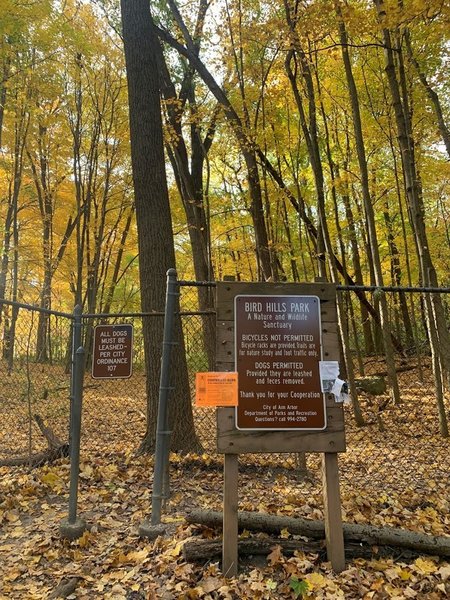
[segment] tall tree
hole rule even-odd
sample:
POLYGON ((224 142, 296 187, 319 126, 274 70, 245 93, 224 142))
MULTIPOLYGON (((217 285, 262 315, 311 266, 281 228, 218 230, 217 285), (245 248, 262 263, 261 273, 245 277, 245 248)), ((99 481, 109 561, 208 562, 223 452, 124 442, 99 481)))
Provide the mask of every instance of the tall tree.
MULTIPOLYGON (((336 10, 339 20, 339 29, 342 54, 350 100, 356 149, 360 173, 363 204, 372 259, 376 286, 380 287, 384 285, 379 249, 378 235, 376 229, 374 208, 369 186, 369 175, 363 133, 359 99, 352 68, 347 33, 343 19, 340 5, 336 2, 336 10)), ((387 302, 385 295, 380 294, 380 308, 381 324, 388 376, 393 398, 396 404, 400 403, 400 396, 394 358, 394 351, 391 338, 391 332, 387 302)))
MULTIPOLYGON (((163 307, 165 294, 165 277, 167 270, 175 265, 175 256, 165 166, 158 71, 157 70, 157 41, 148 2, 144 0, 121 0, 121 12, 129 97, 131 155, 134 187, 140 263, 141 302, 144 313, 159 310, 163 307)), ((174 387, 169 411, 172 434, 172 449, 189 451, 197 446, 191 407, 188 381, 180 319, 175 320, 175 335, 180 343, 174 353, 172 374, 174 387)), ((162 328, 159 319, 147 318, 144 322, 144 334, 147 381, 147 431, 140 449, 149 450, 154 446, 157 409, 160 357, 162 345, 162 328)))
MULTIPOLYGON (((387 14, 383 0, 374 0, 382 31, 383 40, 385 47, 385 69, 396 119, 398 142, 401 153, 406 191, 412 228, 416 239, 422 283, 426 286, 438 287, 437 274, 431 254, 428 239, 426 224, 421 181, 417 170, 415 142, 411 124, 410 101, 403 83, 402 60, 396 60, 400 65, 400 72, 397 73, 394 51, 395 43, 390 29, 387 24, 387 14)), ((446 323, 441 299, 439 294, 426 294, 425 301, 428 331, 432 356, 432 363, 436 387, 437 403, 441 434, 447 438, 449 432, 444 402, 443 381, 443 371, 448 374, 450 370, 450 337, 446 323)), ((397 47, 397 55, 401 57, 401 48, 397 47)))
MULTIPOLYGON (((218 101, 224 106, 225 113, 231 124, 246 166, 250 204, 249 208, 254 227, 257 254, 261 275, 264 280, 274 279, 269 248, 269 240, 265 218, 260 177, 257 156, 257 147, 253 142, 252 137, 244 118, 240 117, 231 104, 223 90, 216 82, 202 62, 198 57, 198 48, 187 28, 175 0, 168 0, 174 18, 183 35, 187 50, 195 59, 190 63, 197 71, 218 101)), ((170 36, 164 40, 171 42, 170 36)), ((180 49, 179 43, 176 49, 180 49)))
MULTIPOLYGON (((213 141, 218 113, 217 108, 213 113, 210 121, 205 127, 198 115, 199 110, 197 96, 195 72, 184 60, 180 61, 183 75, 178 92, 161 47, 158 57, 161 93, 164 100, 164 111, 168 133, 166 137, 166 146, 175 177, 176 184, 181 198, 188 227, 195 277, 197 281, 210 281, 214 279, 210 242, 210 228, 208 191, 204 184, 204 166, 213 141)), ((215 322, 210 315, 202 315, 204 344, 210 369, 214 369, 215 355, 215 322)), ((205 16, 208 6, 207 0, 200 0, 193 35, 197 49, 199 50, 205 16)), ((200 312, 213 308, 214 302, 211 288, 201 285, 197 291, 200 312)))

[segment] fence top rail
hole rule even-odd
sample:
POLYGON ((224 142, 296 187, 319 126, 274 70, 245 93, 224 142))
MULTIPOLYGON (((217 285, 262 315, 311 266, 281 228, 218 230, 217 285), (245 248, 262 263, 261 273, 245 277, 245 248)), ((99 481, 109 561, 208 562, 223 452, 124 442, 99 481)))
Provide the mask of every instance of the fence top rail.
MULTIPOLYGON (((165 317, 165 311, 155 311, 153 312, 129 313, 84 313, 80 315, 82 319, 99 319, 122 318, 132 318, 155 317, 165 317)), ((212 309, 208 310, 188 311, 176 311, 175 314, 182 316, 190 316, 205 315, 216 314, 216 311, 212 309)))
POLYGON ((216 282, 214 281, 197 281, 181 280, 177 280, 177 284, 180 286, 185 287, 216 287, 216 282))
POLYGON ((56 311, 52 309, 47 309, 34 305, 13 301, 8 300, 0 298, 0 309, 2 305, 6 305, 32 311, 50 315, 58 316, 74 320, 74 316, 72 313, 68 313, 60 311, 56 311))
POLYGON ((165 312, 163 311, 154 311, 150 312, 141 312, 119 313, 83 313, 79 316, 83 319, 98 319, 121 318, 130 318, 153 317, 160 317, 164 316, 165 312))

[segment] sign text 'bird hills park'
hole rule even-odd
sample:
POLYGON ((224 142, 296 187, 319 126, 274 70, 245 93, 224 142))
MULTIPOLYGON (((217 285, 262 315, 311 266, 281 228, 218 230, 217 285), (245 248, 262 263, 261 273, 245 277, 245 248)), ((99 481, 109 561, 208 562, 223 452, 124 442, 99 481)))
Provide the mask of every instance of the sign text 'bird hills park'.
POLYGON ((326 429, 325 397, 321 389, 319 363, 322 351, 321 343, 320 300, 315 296, 296 296, 238 295, 235 299, 235 357, 239 383, 239 393, 236 426, 240 429, 278 430, 283 429, 318 430, 326 429))

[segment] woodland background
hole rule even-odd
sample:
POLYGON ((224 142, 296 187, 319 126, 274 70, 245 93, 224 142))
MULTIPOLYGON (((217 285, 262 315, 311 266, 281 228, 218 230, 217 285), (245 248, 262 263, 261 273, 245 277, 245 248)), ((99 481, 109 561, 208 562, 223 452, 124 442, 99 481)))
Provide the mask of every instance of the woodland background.
MULTIPOLYGON (((79 303, 85 313, 160 312, 164 306, 164 271, 174 265, 170 252, 142 252, 142 231, 156 250, 161 239, 173 245, 180 280, 215 281, 232 274, 237 280, 310 281, 323 276, 340 285, 374 285, 379 291, 339 294, 338 311, 344 367, 349 380, 382 370, 389 390, 379 398, 355 394, 347 415, 350 449, 344 460, 343 495, 346 521, 399 525, 429 533, 448 535, 445 462, 448 451, 448 384, 450 354, 448 294, 381 293, 380 286, 449 287, 450 235, 449 35, 450 5, 444 1, 222 1, 151 2, 151 21, 146 1, 116 2, 24 2, 0 0, 0 299, 69 312, 79 303), (161 102, 171 227, 157 228, 166 200, 150 185, 143 213, 133 195, 126 72, 121 22, 129 6, 136 21, 148 27, 161 102)), ((81 597, 131 598, 131 593, 169 598, 224 597, 368 597, 444 597, 448 592, 449 565, 428 558, 402 564, 362 560, 336 579, 317 557, 272 555, 265 569, 251 571, 229 586, 212 565, 201 571, 182 562, 180 554, 184 538, 213 533, 182 524, 172 538, 152 547, 124 530, 130 521, 136 525, 150 508, 144 478, 153 458, 132 455, 142 435, 141 451, 152 447, 162 320, 155 318, 144 335, 151 359, 143 378, 143 355, 136 370, 138 403, 127 387, 111 386, 86 395, 81 510, 101 519, 80 543, 68 546, 58 540, 57 521, 62 514, 68 466, 65 461, 33 471, 3 471, 1 518, 5 528, 1 547, 6 557, 5 597, 44 597, 64 577, 74 575, 81 597), (16 565, 16 543, 26 548, 25 569, 16 565)), ((33 317, 13 304, 0 305, 3 381, 1 409, 7 415, 42 407, 49 394, 55 408, 65 406, 67 327, 42 313, 33 317)), ((191 451, 210 450, 210 421, 197 413, 192 422, 188 373, 213 365, 211 319, 182 322, 187 346, 175 370, 183 435, 175 435, 174 448, 192 452, 185 459, 172 455, 176 493, 167 510, 176 524, 194 496, 205 505, 216 507, 221 484, 215 459, 191 451)), ((319 480, 306 480, 297 487, 275 469, 245 482, 242 504, 266 511, 321 517, 319 480), (280 509, 277 493, 288 500, 280 509)), ((183 310, 213 310, 213 295, 207 285, 180 297, 183 310)), ((52 414, 64 432, 68 411, 52 414)))
MULTIPOLYGON (((443 2, 334 3, 330 2, 283 3, 183 2, 177 10, 172 2, 151 5, 161 37, 183 53, 162 42, 166 68, 160 70, 171 210, 179 276, 183 279, 212 280, 233 273, 238 279, 311 280, 325 268, 322 254, 333 252, 357 284, 427 285, 429 278, 421 267, 422 255, 429 252, 439 285, 448 285, 449 241, 448 25, 450 8, 443 2), (420 248, 417 221, 423 221, 428 247, 420 248), (194 67, 183 57, 191 52, 183 34, 195 45, 194 67), (195 268, 197 246, 205 253, 206 266, 195 268), (419 188, 418 205, 413 204, 408 194, 412 185, 419 188), (390 71, 396 76, 399 97, 392 97, 390 71), (362 140, 366 165, 361 164, 358 146, 362 140), (330 248, 323 246, 320 237, 329 237, 330 248), (367 185, 372 211, 365 203, 367 185), (407 177, 412 167, 416 176, 412 182, 407 177), (407 139, 399 129, 403 118, 407 139)), ((89 313, 139 309, 138 270, 139 264, 130 169, 126 79, 117 4, 77 2, 22 4, 10 0, 1 3, 1 86, 0 90, 2 259, 0 281, 0 296, 63 310, 81 302, 89 313)))
MULTIPOLYGON (((0 214, 2 245, 0 272, 0 298, 69 311, 78 303, 86 313, 163 310, 165 271, 176 263, 180 278, 211 281, 233 274, 238 280, 311 281, 319 276, 344 285, 448 286, 450 235, 449 231, 448 26, 450 9, 447 2, 251 2, 153 2, 149 16, 146 1, 131 2, 84 2, 2 3, 0 118, 1 143, 0 214), (123 43, 135 52, 135 64, 128 58, 128 86, 139 99, 129 118, 123 43), (131 169, 129 125, 141 139, 135 160, 134 195, 131 169), (166 154, 156 156, 160 103, 166 154)), ((448 435, 444 390, 450 369, 450 338, 445 296, 397 294, 389 305, 383 293, 369 299, 357 291, 355 301, 338 303, 343 360, 352 389, 355 352, 362 373, 364 356, 384 354, 390 392, 395 403, 401 402, 394 355, 430 354, 441 434, 448 435)), ((144 325, 149 399, 157 396, 161 326, 144 325)), ((0 315, 4 358, 13 357, 19 310, 3 305, 0 315)), ((38 360, 47 361, 51 351, 49 318, 40 314, 34 351, 38 360)), ((188 384, 183 356, 176 365, 178 395, 181 399, 188 384)), ((198 289, 198 309, 211 309, 213 301, 206 287, 198 289)), ((149 400, 149 420, 154 420, 156 406, 149 400)), ((363 422, 355 398, 355 420, 363 422)), ((204 322, 205 340, 214 335, 204 322)))

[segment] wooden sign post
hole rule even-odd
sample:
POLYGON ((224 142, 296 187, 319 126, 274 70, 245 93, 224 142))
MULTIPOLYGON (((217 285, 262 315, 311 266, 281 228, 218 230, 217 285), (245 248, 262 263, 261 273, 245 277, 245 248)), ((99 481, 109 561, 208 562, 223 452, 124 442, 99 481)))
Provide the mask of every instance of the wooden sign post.
POLYGON ((336 295, 335 285, 326 283, 307 284, 241 283, 225 281, 217 284, 217 371, 236 371, 238 375, 238 407, 217 408, 217 450, 224 454, 223 554, 222 569, 226 576, 236 576, 238 565, 238 455, 242 453, 284 453, 323 452, 323 486, 327 555, 337 573, 345 568, 345 560, 340 498, 337 453, 345 451, 344 418, 342 404, 336 402, 334 394, 322 392, 318 361, 339 361, 339 347, 337 334, 336 295))

